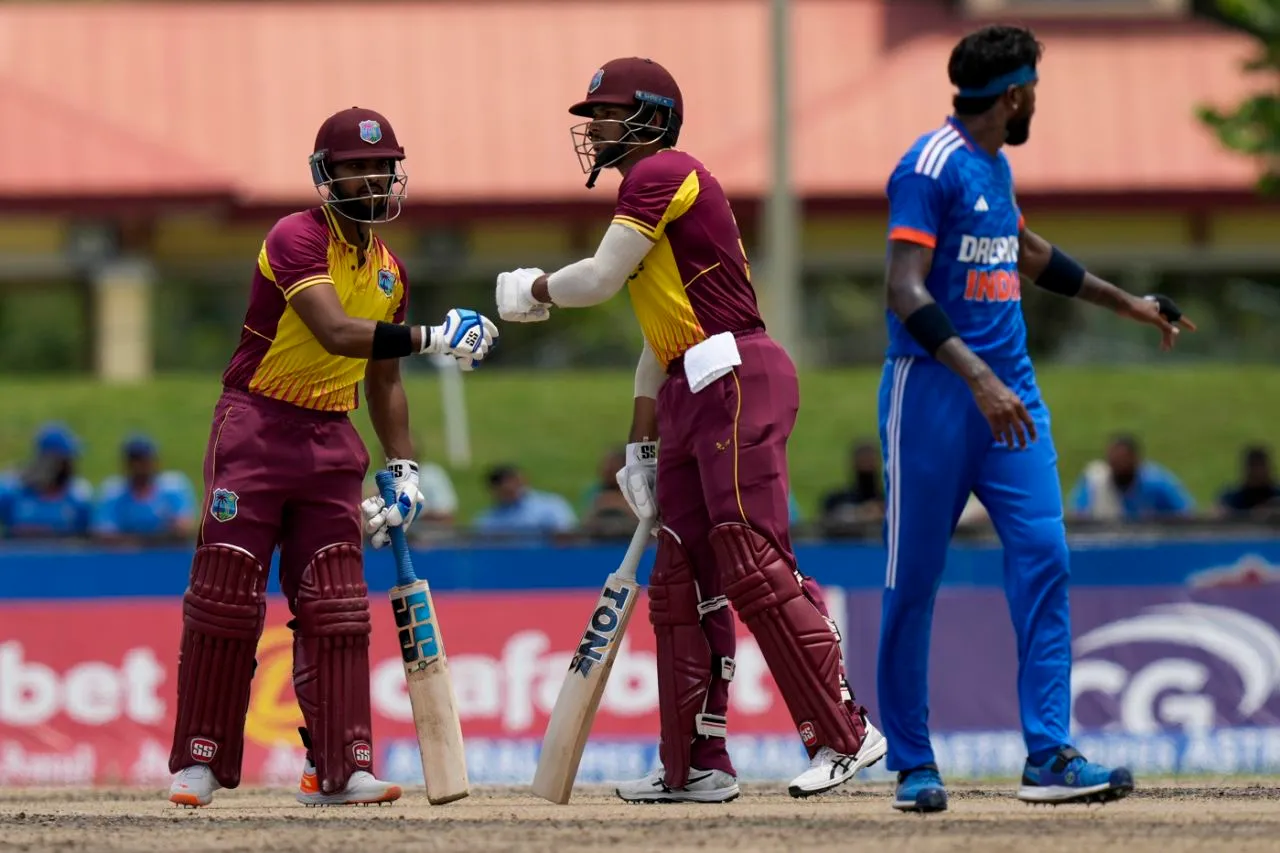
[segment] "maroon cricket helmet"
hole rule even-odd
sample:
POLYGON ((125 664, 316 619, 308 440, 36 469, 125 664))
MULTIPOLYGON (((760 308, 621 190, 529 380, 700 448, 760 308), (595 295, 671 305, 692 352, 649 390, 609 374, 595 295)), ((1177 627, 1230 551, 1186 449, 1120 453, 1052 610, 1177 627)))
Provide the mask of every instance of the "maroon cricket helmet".
POLYGON ((668 108, 676 116, 683 118, 683 103, 681 91, 673 77, 663 66, 648 58, 628 57, 611 60, 595 72, 589 83, 585 99, 570 107, 569 112, 573 115, 590 118, 594 106, 601 105, 640 106, 645 103, 668 108))
POLYGON ((407 176, 401 164, 405 157, 404 149, 398 142, 391 124, 382 114, 366 108, 352 107, 331 115, 321 126, 316 136, 313 152, 309 159, 313 181, 325 204, 343 215, 360 222, 387 222, 399 216, 406 193, 407 176), (338 195, 331 165, 358 160, 391 161, 390 171, 363 176, 369 191, 359 198, 343 198, 338 195), (373 181, 385 182, 387 178, 391 179, 385 190, 375 189, 373 181))
POLYGON ((399 145, 390 123, 381 113, 365 108, 353 107, 331 115, 321 126, 316 137, 314 152, 318 154, 323 152, 326 161, 332 163, 361 159, 382 159, 403 160, 405 155, 403 147, 399 145))
POLYGON ((683 119, 683 96, 672 75, 661 65, 648 58, 626 57, 611 60, 595 72, 588 85, 586 98, 569 108, 570 114, 589 119, 570 128, 575 150, 584 173, 590 174, 586 188, 592 188, 602 169, 618 166, 633 149, 676 145, 683 119), (601 106, 620 106, 632 111, 627 119, 594 119, 594 109, 601 106), (603 147, 596 137, 601 127, 608 124, 616 124, 622 127, 620 138, 603 147), (663 119, 657 127, 651 122, 659 114, 663 119))

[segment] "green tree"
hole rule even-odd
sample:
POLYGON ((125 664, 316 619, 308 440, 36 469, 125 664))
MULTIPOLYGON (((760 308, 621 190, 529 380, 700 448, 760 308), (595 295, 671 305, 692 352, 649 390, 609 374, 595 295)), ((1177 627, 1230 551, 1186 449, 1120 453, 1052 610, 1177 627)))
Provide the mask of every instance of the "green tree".
POLYGON ((1201 106, 1197 110, 1200 119, 1213 129, 1221 142, 1228 148, 1260 159, 1265 171, 1258 186, 1261 192, 1269 194, 1280 192, 1280 94, 1276 90, 1275 80, 1280 71, 1280 0, 1216 0, 1217 9, 1226 19, 1253 34, 1260 42, 1260 52, 1242 66, 1246 72, 1270 76, 1270 87, 1248 97, 1228 113, 1209 106, 1201 106))

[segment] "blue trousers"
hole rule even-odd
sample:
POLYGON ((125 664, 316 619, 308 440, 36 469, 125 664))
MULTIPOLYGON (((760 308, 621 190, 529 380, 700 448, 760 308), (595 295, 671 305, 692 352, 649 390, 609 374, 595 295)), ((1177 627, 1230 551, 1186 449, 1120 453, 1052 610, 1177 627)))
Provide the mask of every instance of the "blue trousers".
MULTIPOLYGON (((1069 565, 1056 453, 1050 433, 1048 410, 1041 398, 1029 359, 991 366, 1023 401, 1036 424, 1038 440, 1021 451, 996 443, 966 384, 945 366, 931 359, 904 357, 886 362, 879 394, 880 432, 885 464, 887 562, 877 672, 880 717, 888 743, 887 768, 905 770, 935 762, 928 729, 928 663, 933 609, 954 528, 971 492, 976 494, 990 515, 1004 549, 1004 586, 1017 642, 1017 689, 1024 738, 1029 754, 1068 744, 1071 655, 1068 593, 1069 565)), ((992 626, 973 625, 974 631, 993 630, 992 626)))

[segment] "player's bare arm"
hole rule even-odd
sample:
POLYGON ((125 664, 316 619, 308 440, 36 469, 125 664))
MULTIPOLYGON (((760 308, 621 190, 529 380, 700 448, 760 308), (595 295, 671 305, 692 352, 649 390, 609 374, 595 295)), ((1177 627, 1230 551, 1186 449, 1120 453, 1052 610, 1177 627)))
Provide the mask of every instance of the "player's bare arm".
POLYGON ((290 304, 328 354, 379 361, 417 354, 447 353, 458 358, 464 369, 473 369, 475 363, 482 360, 498 335, 496 327, 489 319, 469 310, 453 309, 440 326, 411 326, 353 317, 346 313, 332 284, 322 283, 306 288, 292 297, 290 304))
POLYGON ((923 244, 891 239, 889 246, 889 259, 886 287, 887 304, 912 335, 940 362, 966 381, 974 396, 975 401, 989 422, 994 436, 1009 446, 1025 447, 1028 441, 1036 440, 1035 424, 1020 398, 999 380, 989 366, 963 342, 929 292, 925 283, 933 259, 933 250, 923 244))
POLYGON ((403 385, 399 360, 391 359, 379 361, 371 361, 367 368, 365 387, 370 419, 387 459, 413 459, 414 455, 409 425, 409 413, 406 393, 403 385))
POLYGON ((1183 315, 1174 303, 1166 297, 1158 296, 1143 298, 1137 297, 1087 271, 1046 239, 1024 227, 1019 231, 1019 272, 1042 288, 1069 297, 1075 297, 1110 310, 1124 317, 1154 326, 1162 332, 1162 349, 1171 350, 1180 329, 1195 331, 1196 325, 1183 315))
MULTIPOLYGON (((347 314, 333 285, 325 283, 308 288, 292 297, 290 304, 325 350, 332 355, 369 359, 373 356, 374 340, 379 325, 378 321, 354 317, 347 314)), ((407 337, 407 351, 403 355, 422 352, 427 329, 420 327, 401 327, 406 331, 394 333, 399 337, 407 337)))

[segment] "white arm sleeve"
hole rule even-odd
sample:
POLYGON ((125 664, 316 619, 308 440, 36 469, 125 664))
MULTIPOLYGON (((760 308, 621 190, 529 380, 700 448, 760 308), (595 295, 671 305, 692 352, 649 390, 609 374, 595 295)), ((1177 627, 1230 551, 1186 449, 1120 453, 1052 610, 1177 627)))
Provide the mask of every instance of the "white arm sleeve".
POLYGON ((636 370, 634 396, 656 399, 660 388, 667 377, 666 373, 646 339, 636 370))
POLYGON ((608 229, 594 257, 578 261, 551 274, 547 282, 548 292, 554 305, 564 307, 587 307, 605 302, 616 294, 648 253, 653 244, 648 238, 631 228, 613 222, 608 229))

